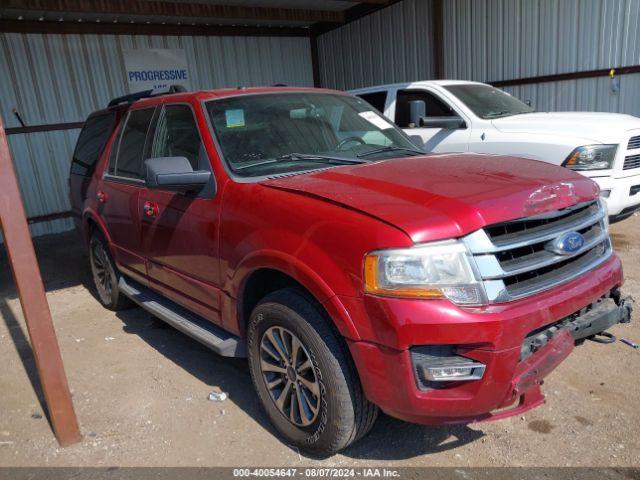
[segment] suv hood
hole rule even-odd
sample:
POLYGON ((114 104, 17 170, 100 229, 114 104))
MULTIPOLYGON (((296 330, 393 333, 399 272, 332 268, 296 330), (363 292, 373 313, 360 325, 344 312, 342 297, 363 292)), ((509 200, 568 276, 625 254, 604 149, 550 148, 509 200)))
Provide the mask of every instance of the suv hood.
POLYGON ((640 129, 640 118, 629 115, 623 114, 588 112, 534 112, 536 113, 521 114, 492 120, 492 124, 499 130, 506 133, 519 133, 546 134, 556 136, 581 138, 599 143, 618 143, 626 140, 628 130, 640 129))
POLYGON ((565 169, 542 162, 511 157, 473 154, 444 154, 392 159, 365 164, 336 167, 319 171, 262 181, 262 185, 324 200, 355 210, 379 219, 404 231, 416 243, 434 240, 459 237, 487 225, 532 215, 565 207, 595 198, 598 193, 598 186, 588 178, 565 169))

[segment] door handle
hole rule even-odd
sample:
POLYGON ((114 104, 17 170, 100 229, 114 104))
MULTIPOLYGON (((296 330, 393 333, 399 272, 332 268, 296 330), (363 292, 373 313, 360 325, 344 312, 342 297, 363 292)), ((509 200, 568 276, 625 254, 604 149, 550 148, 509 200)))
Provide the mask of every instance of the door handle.
POLYGON ((99 191, 96 196, 97 198, 98 203, 103 204, 107 202, 108 196, 105 192, 101 191, 99 191))
POLYGON ((143 207, 144 212, 145 216, 150 217, 156 217, 159 212, 158 204, 156 202, 146 201, 143 207))

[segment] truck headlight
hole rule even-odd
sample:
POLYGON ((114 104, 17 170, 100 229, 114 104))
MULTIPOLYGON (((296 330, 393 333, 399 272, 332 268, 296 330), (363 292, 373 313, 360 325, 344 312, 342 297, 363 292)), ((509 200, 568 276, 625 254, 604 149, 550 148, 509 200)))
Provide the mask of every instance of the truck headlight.
POLYGON ((469 253, 463 244, 454 240, 448 240, 402 249, 379 250, 366 254, 364 264, 364 276, 365 292, 373 294, 396 297, 430 299, 447 298, 456 304, 465 305, 478 305, 486 303, 486 296, 469 253))
POLYGON ((617 149, 617 145, 589 145, 576 148, 567 158, 562 165, 570 169, 578 171, 595 170, 604 170, 612 168, 617 149))

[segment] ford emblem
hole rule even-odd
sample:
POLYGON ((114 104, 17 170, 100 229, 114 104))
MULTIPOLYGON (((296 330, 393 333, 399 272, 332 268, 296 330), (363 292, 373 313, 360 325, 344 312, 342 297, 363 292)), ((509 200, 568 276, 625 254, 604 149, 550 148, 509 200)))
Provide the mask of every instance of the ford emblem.
POLYGON ((583 247, 585 242, 584 236, 577 232, 568 232, 549 242, 545 247, 547 250, 560 255, 570 255, 575 253, 583 247))

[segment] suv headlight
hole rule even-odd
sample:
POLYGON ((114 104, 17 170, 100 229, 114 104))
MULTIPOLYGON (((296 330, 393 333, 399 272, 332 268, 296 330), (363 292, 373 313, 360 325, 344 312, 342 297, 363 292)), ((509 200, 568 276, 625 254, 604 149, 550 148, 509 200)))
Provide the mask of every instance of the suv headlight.
POLYGON ((595 170, 604 170, 612 168, 617 149, 617 145, 589 145, 576 148, 567 158, 562 165, 563 166, 576 171, 595 170))
POLYGON ((364 262, 364 275, 365 291, 372 294, 396 297, 429 299, 446 298, 459 305, 478 305, 486 303, 486 296, 470 255, 463 243, 453 240, 448 240, 402 249, 379 250, 366 254, 364 262))

